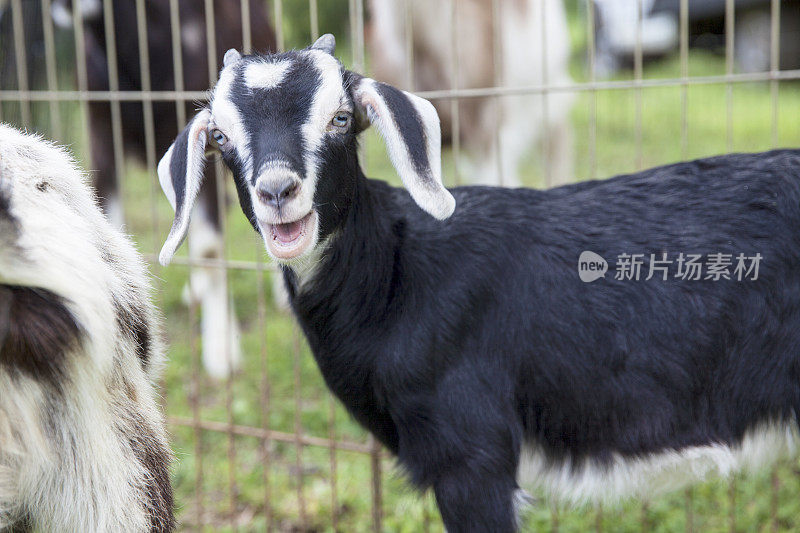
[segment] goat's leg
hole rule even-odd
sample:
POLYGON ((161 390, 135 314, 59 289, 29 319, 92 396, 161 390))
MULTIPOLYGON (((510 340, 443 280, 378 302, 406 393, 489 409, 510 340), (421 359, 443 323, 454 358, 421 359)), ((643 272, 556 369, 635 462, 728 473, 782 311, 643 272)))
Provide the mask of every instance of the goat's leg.
MULTIPOLYGON (((417 485, 423 487, 432 486, 443 521, 449 533, 490 532, 504 533, 518 531, 517 505, 522 501, 516 479, 522 431, 511 401, 502 401, 494 390, 489 390, 481 381, 464 373, 454 372, 439 384, 435 396, 427 394, 417 397, 405 398, 408 409, 393 415, 399 435, 398 456, 417 485)), ((486 382, 499 384, 497 390, 504 390, 501 378, 486 382)))
POLYGON ((492 475, 490 472, 478 471, 465 467, 452 470, 441 476, 434 486, 436 500, 445 526, 448 533, 494 532, 499 533, 512 533, 518 530, 517 503, 519 490, 513 477, 492 475))
POLYGON ((545 146, 549 163, 550 177, 550 186, 556 186, 567 184, 575 181, 574 170, 574 159, 575 153, 573 129, 567 111, 572 107, 572 95, 553 94, 548 96, 552 103, 550 107, 550 115, 558 115, 552 117, 545 133, 545 146))
MULTIPOLYGON (((203 344, 202 355, 204 367, 208 374, 216 378, 224 378, 237 369, 241 364, 240 334, 232 300, 229 295, 224 265, 211 265, 193 266, 188 289, 186 295, 187 303, 198 302, 202 304, 202 330, 203 344)), ((213 166, 206 170, 206 178, 188 235, 190 260, 223 260, 223 239, 220 227, 216 185, 213 166)))
POLYGON ((510 96, 502 99, 502 116, 500 125, 499 138, 500 143, 499 150, 504 177, 504 186, 516 187, 522 184, 519 168, 524 157, 535 149, 536 144, 541 138, 542 134, 540 121, 542 116, 541 109, 541 97, 526 95, 522 96, 510 96))
POLYGON ((106 102, 91 102, 89 109, 90 137, 92 167, 94 184, 101 207, 111 223, 120 229, 124 224, 124 212, 118 189, 114 153, 110 104, 106 102))

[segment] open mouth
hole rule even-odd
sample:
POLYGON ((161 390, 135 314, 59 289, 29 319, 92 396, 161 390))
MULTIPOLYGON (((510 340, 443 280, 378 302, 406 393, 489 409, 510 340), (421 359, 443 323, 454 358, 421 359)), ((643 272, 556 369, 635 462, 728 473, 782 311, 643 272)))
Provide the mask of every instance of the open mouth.
POLYGON ((316 212, 313 210, 304 217, 295 221, 281 224, 271 224, 261 223, 265 242, 270 253, 277 259, 291 259, 297 257, 307 250, 315 238, 317 218, 316 212))

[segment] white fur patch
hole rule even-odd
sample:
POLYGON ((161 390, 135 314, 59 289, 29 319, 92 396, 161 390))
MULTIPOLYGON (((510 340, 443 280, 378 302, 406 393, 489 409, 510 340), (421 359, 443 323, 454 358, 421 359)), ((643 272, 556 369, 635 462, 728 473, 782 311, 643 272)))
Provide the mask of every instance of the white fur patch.
POLYGON ((193 21, 182 24, 181 30, 181 40, 184 50, 194 52, 202 51, 205 43, 204 38, 204 27, 197 21, 193 21))
MULTIPOLYGON (((226 275, 222 266, 195 266, 191 269, 190 284, 190 292, 193 300, 202 302, 202 356, 203 366, 210 376, 219 379, 226 378, 241 366, 240 334, 232 299, 227 290, 226 275)), ((197 207, 188 238, 190 258, 197 260, 208 258, 222 259, 224 248, 223 237, 213 224, 209 213, 201 202, 197 207)))
POLYGON ((238 63, 234 63, 223 68, 220 74, 220 78, 214 89, 211 105, 211 115, 210 126, 219 128, 228 138, 233 147, 237 152, 242 165, 244 179, 250 182, 252 178, 253 164, 249 144, 249 137, 244 127, 243 120, 236 106, 230 98, 230 93, 238 71, 236 67, 238 63))
POLYGON ((176 193, 173 186, 171 177, 170 166, 174 151, 174 145, 171 145, 158 164, 157 172, 160 184, 164 193, 173 209, 173 211, 176 207, 176 193))
POLYGON ((565 462, 555 463, 548 462, 539 448, 528 446, 523 448, 517 475, 520 485, 532 488, 539 488, 552 497, 572 504, 595 503, 613 504, 626 497, 648 498, 656 494, 672 491, 714 475, 727 476, 741 469, 754 471, 779 459, 793 454, 797 444, 798 434, 796 424, 765 424, 747 433, 740 444, 732 447, 722 444, 715 444, 653 454, 636 458, 626 458, 616 454, 609 465, 602 465, 590 460, 580 463, 565 462))
POLYGON ((98 17, 101 13, 102 6, 101 4, 101 0, 81 0, 81 12, 82 16, 86 19, 90 19, 98 17))
POLYGON ((304 292, 305 289, 309 287, 309 282, 313 280, 315 276, 323 254, 330 245, 334 239, 338 237, 338 232, 327 236, 322 242, 319 242, 319 224, 317 224, 315 240, 317 244, 309 249, 305 254, 291 260, 283 262, 295 272, 297 286, 296 290, 298 294, 304 292))
POLYGON ((301 193, 301 199, 303 194, 308 195, 308 199, 302 198, 310 204, 317 181, 317 174, 320 163, 316 154, 327 131, 327 127, 330 121, 346 100, 341 74, 341 67, 337 60, 327 53, 319 50, 311 50, 306 52, 312 56, 321 77, 321 82, 314 96, 308 119, 302 126, 302 130, 307 152, 305 163, 307 187, 301 193))
POLYGON ((287 71, 291 65, 291 61, 281 61, 277 62, 263 62, 251 63, 246 66, 244 70, 244 77, 246 85, 252 89, 271 89, 277 87, 283 80, 287 71))
MULTIPOLYGON (((71 29, 73 25, 73 12, 71 8, 66 6, 66 0, 54 0, 51 5, 51 15, 55 24, 60 28, 71 29)), ((100 0, 79 0, 82 20, 90 20, 96 18, 101 14, 102 5, 100 0)))
POLYGON ((57 0, 51 4, 51 16, 55 24, 58 28, 70 30, 73 25, 72 13, 66 6, 63 0, 57 0))

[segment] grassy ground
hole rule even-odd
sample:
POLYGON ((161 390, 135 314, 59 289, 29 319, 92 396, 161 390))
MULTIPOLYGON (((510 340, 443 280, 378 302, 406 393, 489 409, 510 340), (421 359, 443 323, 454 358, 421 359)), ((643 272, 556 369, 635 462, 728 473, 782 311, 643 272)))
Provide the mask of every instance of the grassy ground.
MULTIPOLYGON (((273 307, 269 266, 262 247, 234 203, 227 221, 228 258, 265 264, 266 271, 229 270, 229 281, 242 329, 244 367, 228 384, 209 381, 198 368, 200 343, 197 310, 185 307, 180 297, 189 273, 184 266, 154 267, 158 290, 157 301, 165 317, 170 360, 164 379, 163 399, 168 415, 263 428, 290 433, 300 428, 305 435, 366 443, 368 437, 331 398, 292 319, 273 307)), ((173 445, 177 458, 174 473, 179 518, 186 529, 201 525, 203 531, 263 531, 268 522, 278 529, 331 531, 334 514, 340 531, 368 531, 371 525, 371 463, 369 455, 336 450, 336 476, 331 473, 331 452, 325 448, 270 441, 172 425, 173 445), (301 511, 299 493, 305 502, 301 511)), ((735 84, 697 85, 577 93, 571 118, 574 130, 576 179, 603 177, 678 160, 740 150, 755 151, 777 146, 800 146, 800 85, 781 83, 774 108, 770 83, 735 84)), ((770 531, 772 509, 776 510, 778 531, 800 529, 800 477, 795 463, 768 473, 700 485, 690 491, 611 509, 558 509, 542 497, 526 519, 526 530, 588 531, 598 526, 607 531, 673 531, 685 529, 688 520, 699 531, 755 531, 770 531)), ((130 231, 144 253, 156 253, 169 228, 172 215, 151 174, 131 165, 125 181, 125 199, 130 231)), ((430 497, 420 498, 411 492, 389 458, 382 461, 384 530, 391 531, 443 530, 430 497)), ((369 133, 365 145, 368 174, 397 183, 397 179, 375 134, 369 133)), ((693 51, 688 65, 691 76, 724 74, 724 64, 718 56, 693 51)), ((681 70, 677 60, 670 59, 646 67, 645 78, 678 78, 681 70)), ((543 185, 541 151, 536 149, 522 171, 528 185, 543 185)), ((572 75, 578 80, 586 79, 582 60, 575 58, 572 75)), ((455 182, 451 155, 445 154, 446 181, 455 182)), ((574 23, 576 45, 583 36, 578 22, 574 23)))

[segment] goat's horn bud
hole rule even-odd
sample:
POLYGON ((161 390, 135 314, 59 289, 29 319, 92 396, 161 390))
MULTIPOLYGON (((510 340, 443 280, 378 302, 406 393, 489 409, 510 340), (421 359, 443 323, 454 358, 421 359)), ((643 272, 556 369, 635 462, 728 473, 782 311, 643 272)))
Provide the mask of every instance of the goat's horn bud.
POLYGON ((333 56, 335 52, 335 44, 336 46, 335 38, 332 34, 328 33, 321 36, 317 40, 311 47, 311 49, 316 49, 321 50, 333 56))
POLYGON ((223 66, 226 67, 238 61, 241 57, 240 53, 236 49, 232 48, 225 53, 223 60, 223 66))

